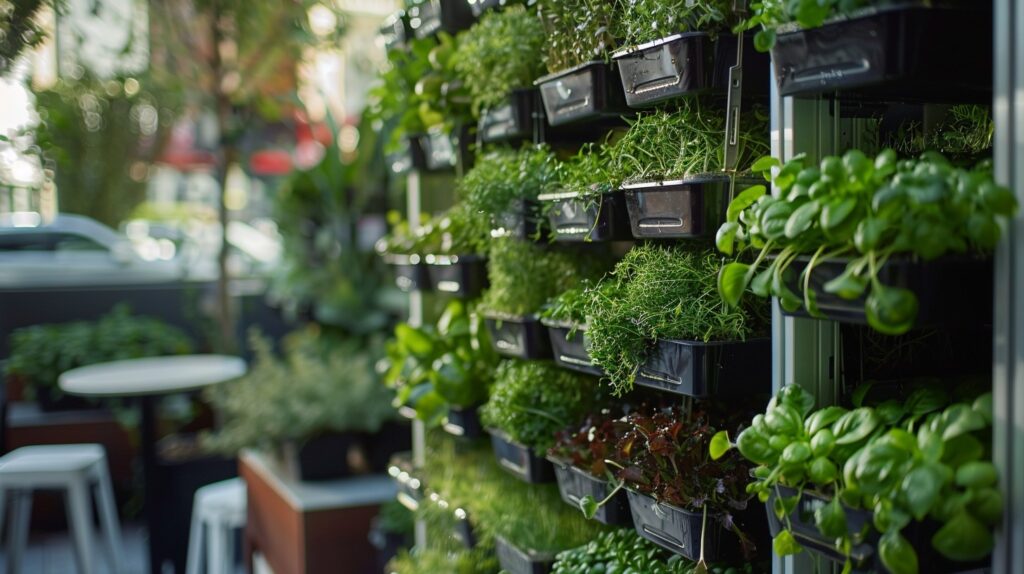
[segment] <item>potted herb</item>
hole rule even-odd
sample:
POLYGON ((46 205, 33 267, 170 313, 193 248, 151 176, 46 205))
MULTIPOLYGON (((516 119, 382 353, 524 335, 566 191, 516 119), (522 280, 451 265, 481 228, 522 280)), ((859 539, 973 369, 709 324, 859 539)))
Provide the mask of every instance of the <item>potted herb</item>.
POLYGON ((592 144, 585 144, 575 156, 559 164, 559 183, 553 192, 542 194, 538 198, 542 203, 555 241, 576 241, 595 242, 630 239, 628 219, 622 194, 618 189, 618 182, 615 175, 608 167, 610 163, 606 147, 595 148, 592 144))
POLYGON ((754 39, 759 50, 771 50, 780 95, 787 96, 843 93, 844 97, 890 100, 937 102, 991 101, 992 68, 975 64, 992 60, 992 46, 987 42, 972 42, 956 45, 936 40, 950 35, 981 36, 990 34, 993 8, 985 3, 957 2, 932 3, 920 2, 879 2, 830 0, 822 2, 771 0, 752 4, 752 15, 739 27, 760 29, 754 39), (942 78, 950 68, 962 71, 947 80, 942 78))
POLYGON ((412 410, 415 417, 432 426, 440 423, 449 434, 472 438, 481 435, 481 428, 476 413, 477 407, 487 399, 492 375, 497 362, 480 317, 462 302, 455 300, 449 303, 435 326, 414 327, 405 323, 395 328, 395 339, 387 344, 388 367, 384 375, 385 384, 396 390, 395 404, 412 410))
MULTIPOLYGON (((584 280, 580 285, 562 293, 547 303, 540 315, 541 324, 547 327, 554 361, 561 367, 593 375, 602 375, 603 371, 591 358, 589 352, 589 342, 586 335, 587 327, 587 311, 592 301, 596 296, 594 283, 584 280)), ((609 280, 597 284, 603 289, 613 288, 615 284, 609 280)))
POLYGON ((645 574, 696 574, 702 572, 713 574, 749 574, 756 571, 750 563, 740 567, 717 564, 704 564, 701 570, 697 562, 689 560, 675 554, 670 554, 638 535, 631 529, 617 529, 604 533, 587 544, 558 553, 552 569, 552 574, 575 574, 583 572, 641 572, 645 574))
MULTIPOLYGON (((634 0, 618 20, 619 34, 625 46, 613 55, 622 83, 627 103, 631 107, 644 107, 677 97, 698 94, 724 94, 728 91, 729 69, 737 63, 738 39, 729 32, 740 20, 734 9, 735 4, 729 0, 634 0)), ((768 58, 754 49, 753 35, 747 35, 743 44, 743 92, 752 96, 766 96, 768 88, 768 58)))
POLYGON ((276 357, 269 341, 255 334, 251 340, 256 360, 247 375, 237 381, 209 389, 205 395, 217 409, 224 422, 222 428, 203 437, 206 449, 232 455, 244 448, 268 449, 277 454, 282 472, 296 480, 323 480, 341 477, 350 473, 349 456, 358 446, 358 432, 374 432, 396 415, 391 403, 393 393, 377 381, 369 353, 354 342, 332 340, 322 336, 317 327, 310 327, 289 335, 284 342, 284 359, 276 357))
POLYGON ((615 43, 613 32, 616 20, 624 10, 621 3, 602 0, 539 0, 538 9, 547 33, 547 51, 546 64, 550 74, 536 80, 540 90, 549 124, 554 126, 591 121, 617 121, 627 110, 623 93, 608 56, 615 43))
MULTIPOLYGON (((631 120, 629 130, 608 151, 610 170, 623 183, 633 236, 637 238, 708 238, 724 220, 730 195, 757 183, 749 177, 739 177, 733 185, 724 170, 723 151, 725 132, 725 113, 695 99, 683 99, 676 110, 649 112, 631 120)), ((767 116, 762 109, 755 108, 742 116, 738 134, 738 166, 744 170, 769 148, 767 116)))
POLYGON ((835 406, 813 411, 814 397, 796 385, 788 385, 739 435, 734 446, 723 431, 711 441, 711 456, 720 456, 735 446, 744 457, 759 466, 753 471, 758 480, 747 488, 769 505, 776 553, 781 556, 798 553, 803 545, 851 568, 885 570, 895 573, 937 572, 969 569, 972 561, 984 559, 994 547, 993 528, 1002 521, 1003 498, 997 484, 998 471, 990 461, 992 394, 950 404, 949 394, 934 386, 919 387, 902 401, 891 399, 867 407, 863 392, 854 392, 852 409, 835 406))
POLYGON ((191 339, 182 331, 155 318, 131 315, 128 305, 119 305, 96 321, 85 321, 48 325, 36 325, 15 330, 11 336, 11 353, 7 366, 7 377, 21 381, 29 398, 34 399, 42 410, 49 411, 88 408, 95 408, 95 404, 86 399, 65 395, 58 386, 58 378, 64 371, 83 366, 111 361, 146 357, 189 353, 193 346, 191 339))
POLYGON ((902 334, 916 326, 931 324, 967 324, 991 313, 991 254, 1001 235, 999 220, 1016 213, 1016 201, 1011 191, 993 181, 990 161, 970 169, 956 168, 937 152, 926 152, 917 160, 898 160, 894 151, 886 149, 873 159, 856 149, 841 157, 829 156, 815 166, 800 155, 781 167, 778 161, 768 157, 754 165, 769 178, 772 167, 780 168, 773 180, 779 196, 767 196, 764 186, 752 187, 737 196, 729 206, 727 222, 717 231, 718 250, 734 260, 724 265, 719 276, 719 293, 731 307, 739 303, 747 289, 760 297, 777 296, 785 313, 867 324, 883 334, 902 334))
POLYGON ((478 137, 485 142, 532 138, 535 109, 539 102, 531 83, 542 73, 543 63, 537 56, 542 50, 544 42, 544 31, 534 9, 516 5, 499 12, 487 13, 471 28, 461 36, 459 46, 453 59, 454 65, 471 97, 473 113, 479 118, 478 137))
POLYGON ((688 396, 745 395, 768 392, 770 377, 770 343, 765 337, 768 326, 768 305, 760 304, 731 307, 717 300, 715 288, 720 260, 714 253, 694 249, 647 244, 635 247, 618 263, 608 280, 614 285, 597 290, 588 310, 589 355, 604 371, 616 394, 620 395, 632 389, 634 383, 688 396))
POLYGON ((553 479, 551 466, 543 457, 553 443, 556 433, 563 428, 578 423, 588 411, 592 411, 600 396, 595 380, 558 369, 549 363, 537 362, 504 361, 497 369, 490 399, 481 411, 481 420, 491 433, 495 454, 501 466, 521 479, 530 482, 540 482, 553 479))

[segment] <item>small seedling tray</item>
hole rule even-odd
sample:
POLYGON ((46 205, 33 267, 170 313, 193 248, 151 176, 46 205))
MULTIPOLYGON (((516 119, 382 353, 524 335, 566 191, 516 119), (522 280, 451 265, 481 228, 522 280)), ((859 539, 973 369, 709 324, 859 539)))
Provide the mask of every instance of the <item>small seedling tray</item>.
MULTIPOLYGON (((635 529, 640 536, 672 552, 690 560, 697 560, 700 556, 703 513, 687 511, 666 503, 659 502, 647 495, 627 488, 630 507, 635 529)), ((738 537, 722 526, 720 516, 708 514, 704 539, 704 558, 709 562, 736 561, 744 557, 738 537)), ((758 507, 750 506, 746 510, 733 512, 732 519, 748 538, 756 545, 759 555, 766 555, 770 548, 767 523, 758 507)))
MULTIPOLYGON (((795 508, 788 516, 793 535, 799 544, 808 550, 838 564, 844 564, 847 558, 835 548, 834 540, 821 534, 815 523, 814 510, 831 502, 831 497, 805 490, 801 493, 795 508)), ((959 572, 985 572, 990 563, 986 560, 970 562, 954 562, 944 557, 935 550, 930 541, 940 527, 939 523, 928 519, 922 522, 912 521, 901 533, 915 549, 918 557, 919 571, 940 574, 959 572)), ((880 536, 873 526, 873 513, 866 510, 849 508, 844 505, 848 531, 853 541, 850 559, 855 570, 885 573, 890 572, 882 564, 877 551, 877 544, 880 536)), ((787 498, 799 495, 796 489, 780 485, 770 492, 769 500, 765 503, 770 533, 773 538, 783 530, 783 524, 773 510, 774 499, 779 495, 787 498)))
POLYGON ((594 364, 587 349, 586 329, 584 325, 577 326, 574 330, 571 324, 560 322, 541 320, 548 329, 553 358, 558 365, 564 368, 592 375, 600 376, 604 374, 604 370, 594 364))
POLYGON ((552 570, 555 558, 553 554, 529 552, 517 548, 500 536, 495 536, 495 551, 502 569, 510 574, 549 574, 552 570))
POLYGON ((528 447, 514 441, 499 429, 487 429, 491 436, 492 446, 498 465, 524 482, 533 483, 542 483, 554 481, 554 472, 551 463, 528 447))
POLYGON ((407 41, 413 34, 407 14, 401 10, 386 18, 380 29, 380 33, 382 37, 387 51, 404 48, 407 41))
POLYGON ((551 357, 551 349, 547 330, 535 316, 501 316, 485 314, 485 320, 495 351, 503 356, 524 359, 546 359, 551 357))
POLYGON ((567 242, 601 242, 630 239, 627 214, 622 193, 617 191, 601 195, 596 198, 581 198, 577 193, 557 193, 540 195, 538 199, 545 204, 548 222, 556 241, 567 242))
POLYGON ((487 143, 526 140, 533 138, 534 124, 534 118, 540 113, 540 97, 538 88, 512 90, 506 102, 482 113, 478 125, 478 136, 482 142, 487 143))
POLYGON ((443 429, 451 435, 463 438, 471 439, 480 437, 483 433, 477 406, 467 407, 460 407, 452 405, 449 409, 446 421, 443 425, 443 429))
POLYGON ((646 360, 640 367, 635 378, 635 384, 676 394, 698 398, 717 397, 738 397, 771 393, 771 339, 754 339, 746 341, 708 342, 682 340, 658 339, 646 360))
MULTIPOLYGON (((729 201, 730 189, 729 177, 721 175, 670 181, 631 184, 623 186, 632 235, 639 239, 680 238, 712 238, 724 220, 729 201)), ((749 179, 743 179, 736 182, 734 194, 759 182, 749 179)))
MULTIPOLYGON (((567 461, 549 456, 548 460, 553 464, 556 478, 561 496, 564 502, 575 508, 579 509, 579 503, 582 498, 589 495, 597 501, 603 501, 615 486, 609 484, 607 479, 596 477, 572 465, 567 461)), ((632 517, 629 507, 629 500, 625 490, 620 490, 610 501, 600 507, 594 515, 594 519, 604 524, 620 526, 632 526, 632 517)))
MULTIPOLYGON (((975 325, 991 321, 993 300, 993 263, 991 259, 979 259, 962 256, 949 256, 926 262, 909 258, 891 258, 879 271, 878 278, 884 286, 907 288, 917 295, 919 306, 915 327, 975 325)), ((844 273, 848 259, 835 259, 814 265, 810 279, 810 285, 816 293, 818 306, 825 319, 863 325, 867 324, 863 297, 853 300, 847 300, 823 290, 824 284, 844 273)), ((799 278, 811 256, 801 256, 792 263, 787 271, 787 284, 798 296, 803 292, 799 278)), ((811 317, 802 307, 794 312, 783 311, 784 316, 811 317)))
POLYGON ((468 28, 473 24, 475 19, 472 11, 466 0, 426 0, 408 7, 408 12, 411 25, 417 38, 425 38, 442 31, 453 34, 468 28))
POLYGON ((395 284, 402 292, 409 292, 422 289, 428 289, 430 285, 430 278, 426 266, 416 254, 409 255, 391 254, 385 254, 383 260, 393 268, 395 275, 395 284))
MULTIPOLYGON (((737 37, 730 35, 719 35, 716 39, 704 32, 686 32, 660 39, 614 54, 628 107, 643 108, 678 97, 701 94, 726 94, 729 82, 729 69, 736 64, 737 37)), ((744 39, 743 70, 743 92, 745 96, 764 97, 768 96, 769 56, 754 49, 753 34, 747 34, 744 39)))
POLYGON ((532 200, 521 199, 515 202, 514 207, 508 211, 494 215, 490 234, 492 238, 509 237, 524 241, 539 240, 544 240, 546 234, 539 232, 543 224, 540 214, 540 204, 532 200))
POLYGON ((992 61, 992 42, 978 40, 991 37, 992 13, 991 3, 963 2, 954 7, 926 7, 916 3, 864 9, 848 17, 838 18, 817 28, 806 29, 790 26, 779 28, 772 55, 779 92, 781 96, 814 96, 839 91, 842 98, 850 99, 956 103, 961 102, 992 102, 992 66, 985 64, 992 61))
POLYGON ((595 61, 542 77, 535 82, 540 88, 542 98, 548 123, 553 127, 577 122, 611 121, 615 123, 620 122, 623 114, 628 112, 621 84, 611 63, 595 61))
POLYGON ((424 258, 432 287, 436 291, 462 297, 475 297, 487 286, 486 259, 477 255, 448 256, 436 255, 428 255, 424 258))

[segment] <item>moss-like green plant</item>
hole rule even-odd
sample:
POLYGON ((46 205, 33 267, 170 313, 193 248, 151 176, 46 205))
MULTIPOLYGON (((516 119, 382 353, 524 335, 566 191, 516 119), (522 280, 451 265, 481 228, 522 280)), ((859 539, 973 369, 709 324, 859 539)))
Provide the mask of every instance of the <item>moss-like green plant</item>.
POLYGON ((991 150, 995 127, 988 107, 973 105, 957 105, 950 108, 944 118, 933 128, 926 131, 922 122, 914 121, 903 124, 883 142, 885 146, 893 149, 902 157, 915 157, 927 150, 938 151, 955 162, 959 160, 973 160, 991 150))
POLYGON ((542 51, 545 39, 543 27, 534 10, 519 6, 513 6, 499 12, 489 11, 472 28, 460 35, 460 43, 453 60, 455 69, 470 93, 474 115, 503 102, 512 89, 531 87, 535 79, 544 73, 543 62, 536 56, 542 51))
POLYGON ((609 59, 610 53, 616 43, 613 33, 615 23, 620 16, 623 9, 622 2, 605 0, 538 0, 539 12, 547 34, 547 55, 545 60, 548 70, 552 73, 571 68, 590 61, 609 59))
POLYGON ((611 169, 612 161, 609 146, 596 146, 591 143, 587 143, 579 150, 577 154, 559 164, 559 187, 561 191, 574 193, 583 197, 596 196, 616 190, 621 184, 620 174, 611 169))
POLYGON ((733 4, 732 0, 628 0, 628 6, 617 21, 617 36, 621 38, 626 46, 633 46, 666 37, 675 33, 697 31, 716 33, 730 30, 739 20, 732 9, 733 4))
POLYGON ((740 306, 731 308, 720 300, 717 291, 717 278, 721 259, 712 252, 652 244, 634 247, 616 266, 611 276, 604 281, 612 281, 614 286, 597 289, 587 312, 588 324, 589 353, 593 360, 604 369, 616 393, 621 394, 631 389, 639 366, 645 361, 652 341, 656 339, 713 340, 743 340, 750 336, 763 334, 767 331, 768 304, 749 304, 750 297, 740 306))

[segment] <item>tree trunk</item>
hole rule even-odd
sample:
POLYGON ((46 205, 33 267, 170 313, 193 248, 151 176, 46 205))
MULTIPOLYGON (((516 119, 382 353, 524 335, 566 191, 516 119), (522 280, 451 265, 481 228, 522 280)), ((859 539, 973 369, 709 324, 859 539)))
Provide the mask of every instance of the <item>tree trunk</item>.
POLYGON ((238 160, 239 153, 236 144, 236 132, 231 97, 223 91, 223 81, 226 73, 219 48, 224 38, 221 28, 221 14, 219 2, 214 2, 212 23, 213 33, 213 73, 215 84, 216 106, 220 152, 218 175, 219 185, 219 200, 218 205, 219 221, 222 231, 221 245, 218 253, 217 318, 219 330, 219 351, 225 353, 236 353, 239 348, 235 333, 235 316, 230 290, 230 278, 228 268, 229 245, 227 231, 230 218, 225 200, 229 170, 238 160))

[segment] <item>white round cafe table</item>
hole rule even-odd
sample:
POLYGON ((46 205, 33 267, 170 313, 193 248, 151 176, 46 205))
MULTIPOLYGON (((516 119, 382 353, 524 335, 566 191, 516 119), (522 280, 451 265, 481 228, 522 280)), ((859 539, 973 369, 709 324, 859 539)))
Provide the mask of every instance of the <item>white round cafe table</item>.
POLYGON ((160 396, 193 391, 239 378, 246 373, 246 362, 238 357, 219 355, 181 355, 125 360, 91 365, 74 369, 61 374, 58 381, 60 388, 68 394, 96 398, 138 398, 141 409, 140 449, 143 460, 144 502, 149 539, 150 574, 161 574, 163 560, 168 557, 163 545, 166 536, 161 535, 161 527, 166 528, 168 521, 160 516, 158 476, 156 470, 156 442, 157 422, 155 414, 155 402, 160 396))

